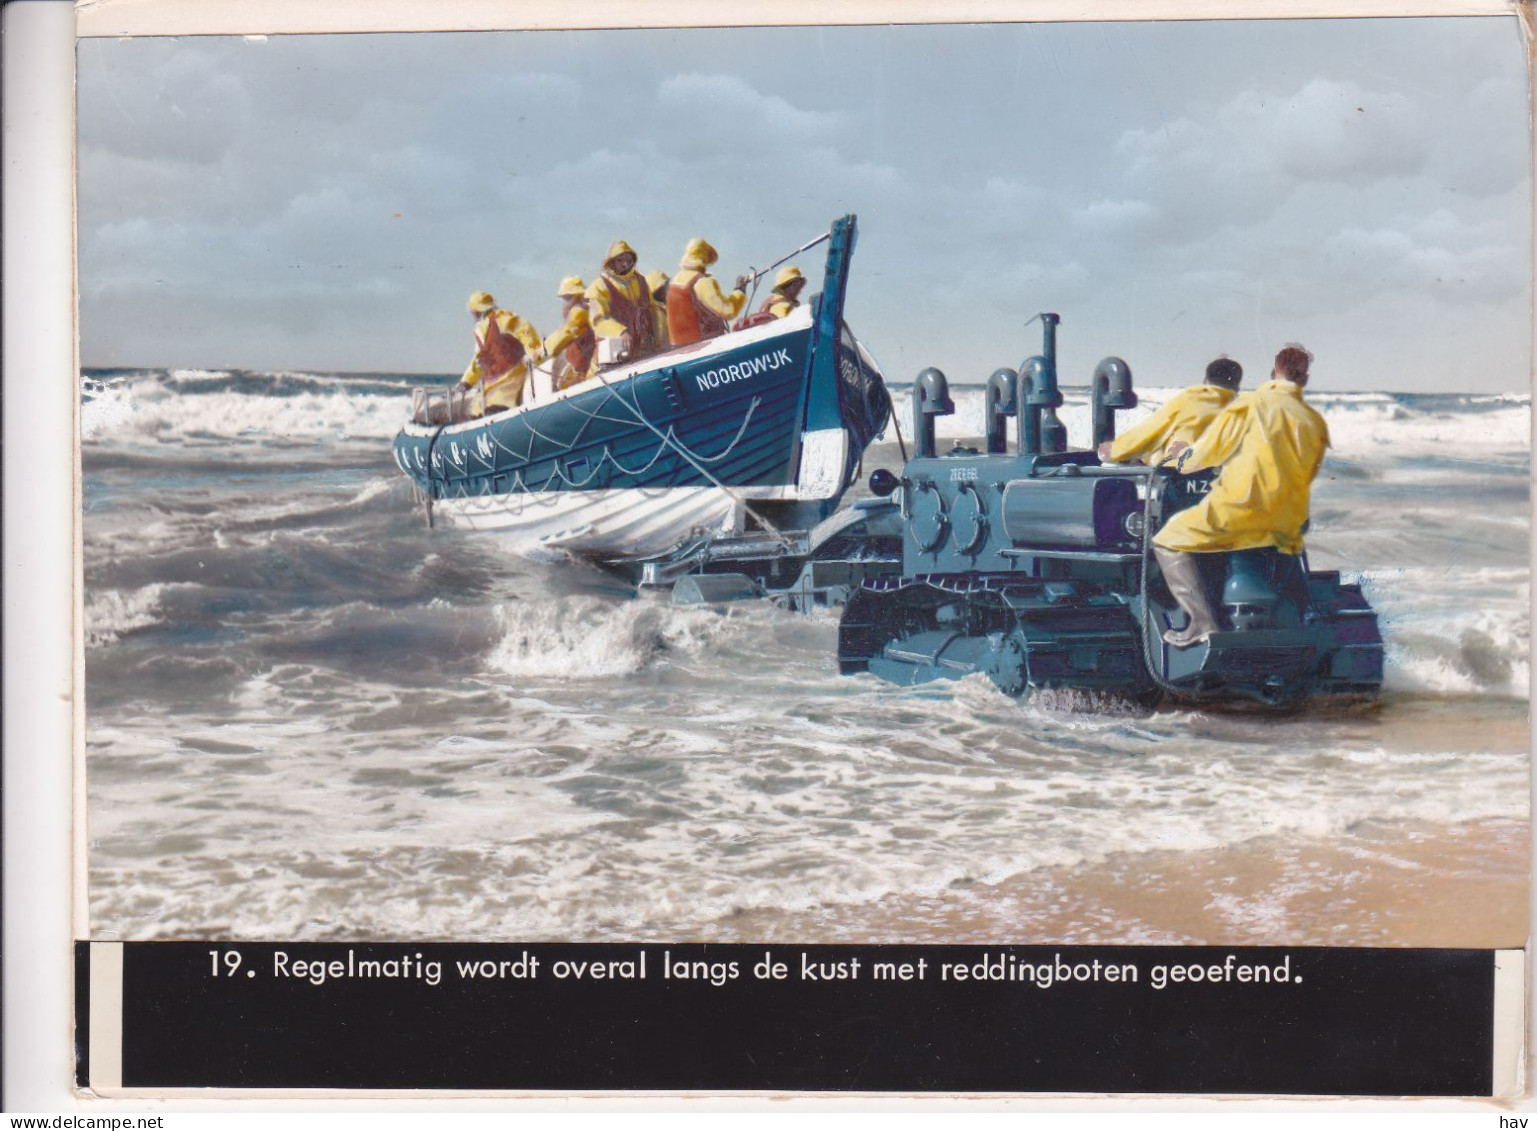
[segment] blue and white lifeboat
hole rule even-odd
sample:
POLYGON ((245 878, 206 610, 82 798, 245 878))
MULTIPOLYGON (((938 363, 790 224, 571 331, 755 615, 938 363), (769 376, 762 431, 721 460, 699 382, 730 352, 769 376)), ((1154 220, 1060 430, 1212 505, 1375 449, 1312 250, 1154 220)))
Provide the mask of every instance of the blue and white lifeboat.
POLYGON ((772 513, 799 522, 829 514, 857 476, 865 448, 886 428, 892 406, 879 368, 843 322, 842 311, 857 224, 850 214, 830 228, 823 290, 785 318, 605 369, 575 387, 552 392, 550 373, 535 371, 532 396, 515 410, 443 424, 429 422, 453 417, 424 388, 416 391, 413 416, 393 441, 395 463, 412 479, 431 517, 469 528, 514 531, 531 542, 589 554, 649 554, 698 534, 739 532, 772 513))

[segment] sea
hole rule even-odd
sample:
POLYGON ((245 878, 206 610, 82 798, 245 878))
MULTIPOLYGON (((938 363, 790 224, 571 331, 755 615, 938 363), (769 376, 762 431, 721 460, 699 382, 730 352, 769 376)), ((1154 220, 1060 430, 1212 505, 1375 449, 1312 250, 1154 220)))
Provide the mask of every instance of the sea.
MULTIPOLYGON (((1351 875, 1405 876, 1444 894, 1493 869, 1524 877, 1529 798, 1530 396, 1312 392, 1334 441, 1314 489, 1310 563, 1362 580, 1386 635, 1387 679, 1379 704, 1287 713, 1006 699, 982 677, 906 688, 836 671, 836 615, 798 616, 761 603, 684 609, 589 562, 518 544, 515 535, 430 528, 388 452, 416 384, 441 385, 442 376, 96 368, 82 372, 83 553, 90 934, 94 939, 732 941, 947 940, 993 908, 988 928, 1015 942, 1408 941, 1393 893, 1351 898, 1351 875), (1075 919, 1072 895, 1156 874, 1210 876, 1186 912, 1107 896, 1075 919), (1281 893, 1260 864, 1290 860, 1281 893), (1437 863, 1449 843, 1461 845, 1456 875, 1437 863)), ((941 437, 981 435, 982 390, 959 386, 941 437)), ((1087 442, 1087 407, 1071 393, 1063 414, 1075 446, 1087 442)), ((863 470, 901 466, 896 434, 868 451, 863 470)), ((1173 392, 1144 388, 1134 420, 1173 392)), ((1444 916, 1476 918, 1484 910, 1466 898, 1444 916)))

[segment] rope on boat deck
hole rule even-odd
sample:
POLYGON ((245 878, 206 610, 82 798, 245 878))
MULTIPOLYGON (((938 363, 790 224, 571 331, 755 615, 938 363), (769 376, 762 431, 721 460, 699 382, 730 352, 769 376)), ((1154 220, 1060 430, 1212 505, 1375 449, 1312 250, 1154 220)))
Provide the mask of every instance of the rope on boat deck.
MULTIPOLYGON (((610 445, 605 444, 601 455, 590 473, 579 481, 569 476, 556 459, 553 472, 537 490, 530 487, 520 470, 514 472, 508 493, 519 492, 523 498, 539 499, 565 493, 551 488, 551 484, 557 477, 567 485, 579 488, 591 482, 600 472, 605 460, 627 476, 638 477, 654 466, 666 447, 670 447, 685 459, 697 471, 739 505, 788 550, 793 549, 792 544, 770 521, 751 507, 746 500, 710 472, 703 464, 720 462, 729 456, 745 436, 753 415, 762 402, 762 397, 753 397, 735 436, 721 452, 714 456, 705 456, 693 452, 677 438, 675 429, 670 425, 665 433, 650 421, 640 409, 637 401, 632 404, 600 372, 597 377, 605 389, 641 423, 662 441, 649 461, 638 469, 627 468, 613 456, 610 445)), ((527 463, 532 455, 532 446, 521 456, 501 441, 489 427, 483 434, 500 450, 513 458, 527 463)), ((459 487, 453 497, 466 500, 496 496, 488 476, 479 495, 472 495, 466 487, 459 487)), ((530 421, 524 420, 524 424, 533 436, 555 445, 559 443, 538 431, 530 421)), ((589 413, 574 405, 591 419, 604 419, 620 423, 629 422, 589 413)), ((474 454, 474 448, 466 443, 467 455, 474 454)), ((555 505, 556 499, 550 497, 548 505, 555 505)))
MULTIPOLYGON (((714 456, 706 456, 692 451, 677 438, 675 429, 670 425, 664 435, 652 426, 652 432, 658 432, 663 441, 649 461, 635 470, 624 465, 612 453, 611 445, 606 444, 591 472, 579 481, 570 477, 556 459, 553 473, 546 480, 539 490, 545 490, 557 478, 574 487, 581 487, 591 482, 601 469, 604 462, 610 463, 623 474, 636 477, 645 473, 657 462, 666 446, 671 446, 686 458, 712 464, 726 459, 743 439, 753 415, 762 402, 762 397, 753 396, 737 433, 726 447, 714 456)), ((526 464, 532 461, 532 444, 526 453, 520 454, 501 441, 489 427, 484 434, 492 445, 515 460, 526 464)), ((564 446, 557 440, 542 433, 529 421, 522 421, 532 435, 556 447, 564 446)), ((532 491, 519 471, 514 473, 517 486, 532 491)), ((617 418, 601 417, 619 423, 631 423, 617 418)), ((630 405, 615 393, 615 397, 628 409, 630 405)), ((494 466, 482 458, 494 476, 494 466)), ((474 447, 467 445, 470 454, 474 454, 474 447)), ((599 419, 595 414, 588 414, 590 419, 599 419)))
MULTIPOLYGON (((672 428, 665 434, 647 419, 639 407, 638 396, 634 405, 627 401, 599 370, 595 376, 612 395, 635 414, 636 418, 661 439, 662 443, 670 445, 703 476, 725 493, 766 530, 789 552, 793 552, 794 546, 786 536, 766 518, 749 505, 747 500, 715 476, 684 447, 670 438, 672 428)), ((746 420, 738 435, 738 440, 745 430, 746 420)))

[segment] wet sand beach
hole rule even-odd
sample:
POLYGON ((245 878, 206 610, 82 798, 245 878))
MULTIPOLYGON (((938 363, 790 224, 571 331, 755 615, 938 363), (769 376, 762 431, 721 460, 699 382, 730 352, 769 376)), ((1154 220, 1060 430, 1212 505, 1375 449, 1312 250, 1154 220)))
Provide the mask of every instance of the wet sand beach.
POLYGON ((1342 842, 1263 840, 1204 853, 1182 851, 1118 854, 1096 868, 1047 868, 994 886, 960 885, 934 896, 892 898, 875 905, 734 916, 710 932, 710 941, 801 940, 872 944, 1085 945, 1140 944, 1517 948, 1526 945, 1529 915, 1529 829, 1525 822, 1494 820, 1455 825, 1364 829, 1342 842))
MULTIPOLYGON (((1099 864, 1041 868, 995 884, 961 883, 933 896, 891 898, 869 906, 733 916, 710 938, 746 941, 810 938, 852 943, 1288 945, 1520 948, 1526 946, 1530 916, 1530 823, 1525 820, 1491 818, 1457 823, 1364 821, 1335 837, 1269 836, 1207 850, 1177 849, 1113 853, 1099 864)), ((1486 701, 1474 724, 1433 697, 1390 700, 1362 722, 1389 756, 1433 748, 1455 756, 1496 753, 1517 759, 1530 745, 1530 725, 1523 703, 1486 701)))

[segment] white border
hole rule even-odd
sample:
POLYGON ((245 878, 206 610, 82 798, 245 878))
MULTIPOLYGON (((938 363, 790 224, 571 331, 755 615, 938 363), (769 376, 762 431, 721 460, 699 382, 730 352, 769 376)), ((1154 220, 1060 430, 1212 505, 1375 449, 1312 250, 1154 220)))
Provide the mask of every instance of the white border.
MULTIPOLYGON (((78 681, 75 612, 77 526, 81 514, 72 437, 79 399, 73 314, 74 12, 66 2, 7 3, 0 10, 0 41, 3 45, 3 341, 4 893, 4 1079, 6 1107, 66 1109, 72 1073, 71 776, 78 681)), ((84 807, 84 790, 72 803, 84 807)))
POLYGON ((644 3, 628 0, 459 0, 438 7, 415 0, 373 0, 367 4, 292 0, 81 0, 78 9, 81 36, 307 33, 313 32, 454 31, 509 29, 587 29, 684 26, 699 27, 741 27, 785 24, 854 25, 1001 22, 1084 22, 1183 19, 1389 17, 1515 14, 1518 5, 1510 0, 1253 0, 1239 5, 1230 0, 945 0, 856 0, 830 4, 825 0, 776 0, 772 3, 723 0, 672 0, 644 3))

